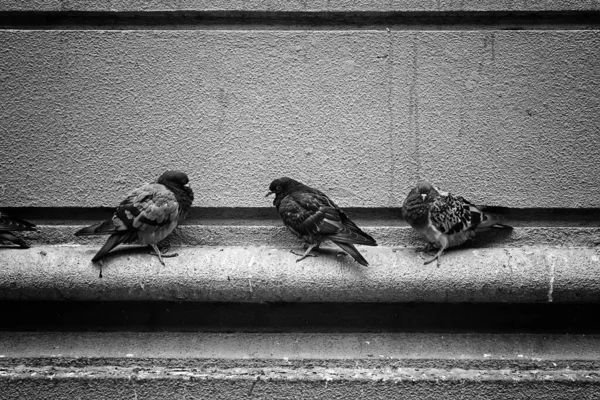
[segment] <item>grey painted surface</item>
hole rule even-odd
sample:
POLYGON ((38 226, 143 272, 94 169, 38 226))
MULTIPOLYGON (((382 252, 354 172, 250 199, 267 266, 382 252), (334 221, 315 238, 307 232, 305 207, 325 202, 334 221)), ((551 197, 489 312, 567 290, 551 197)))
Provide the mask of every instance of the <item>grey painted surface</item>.
POLYGON ((286 174, 325 191, 342 206, 398 206, 415 180, 426 178, 477 203, 518 207, 600 207, 600 146, 598 102, 600 95, 600 37, 597 31, 374 32, 367 31, 1 31, 0 36, 0 131, 7 146, 0 147, 0 203, 4 206, 114 206, 135 186, 156 178, 166 168, 179 168, 189 173, 196 191, 196 204, 204 206, 269 206, 271 202, 263 197, 271 180, 286 174))
POLYGON ((510 11, 569 11, 596 10, 600 9, 600 3, 596 0, 544 0, 528 1, 498 0, 397 0, 384 2, 375 0, 362 0, 358 1, 342 0, 327 1, 323 0, 294 1, 280 0, 269 0, 253 1, 235 0, 231 1, 223 0, 179 0, 175 2, 167 0, 99 0, 91 2, 84 0, 2 0, 0 4, 0 11, 173 11, 184 10, 207 11, 339 11, 347 12, 356 11, 510 11))
POLYGON ((176 249, 180 256, 166 260, 166 266, 161 266, 157 258, 138 247, 123 248, 104 261, 101 279, 99 267, 89 261, 99 248, 82 246, 45 246, 24 250, 2 249, 0 261, 0 299, 22 300, 153 300, 239 302, 285 301, 292 302, 598 302, 600 298, 600 256, 596 249, 531 247, 517 248, 486 248, 447 252, 442 258, 441 268, 433 264, 423 265, 423 259, 413 249, 375 248, 361 247, 360 251, 370 263, 369 267, 362 267, 336 249, 324 249, 319 256, 296 263, 297 257, 287 249, 264 247, 197 247, 176 249))

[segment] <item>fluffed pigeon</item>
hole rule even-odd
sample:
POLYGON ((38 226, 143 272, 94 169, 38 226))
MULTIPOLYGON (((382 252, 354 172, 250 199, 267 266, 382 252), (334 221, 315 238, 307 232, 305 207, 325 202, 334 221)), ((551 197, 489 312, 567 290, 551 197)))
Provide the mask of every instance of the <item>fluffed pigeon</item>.
POLYGON ((76 236, 103 235, 111 235, 104 245, 92 259, 93 262, 101 260, 108 252, 119 244, 136 242, 143 245, 150 245, 154 250, 160 261, 164 265, 163 256, 173 256, 177 255, 161 254, 156 244, 168 236, 185 217, 193 201, 194 195, 189 183, 189 179, 185 173, 178 171, 165 171, 156 182, 145 185, 132 191, 122 203, 118 206, 111 219, 105 221, 100 224, 84 228, 75 233, 76 236))
POLYGON ((377 245, 376 241, 371 236, 364 232, 352 221, 346 215, 336 204, 320 191, 287 177, 274 180, 270 185, 266 196, 276 194, 273 203, 276 207, 286 227, 294 234, 308 245, 307 251, 296 261, 300 261, 309 256, 315 256, 308 253, 314 248, 318 248, 322 241, 329 239, 348 253, 361 265, 368 266, 368 263, 353 244, 359 244, 373 246, 377 245))
POLYGON ((495 228, 513 229, 510 226, 500 223, 500 217, 494 214, 487 213, 463 198, 440 190, 427 182, 420 182, 409 193, 402 206, 402 216, 412 227, 432 245, 439 248, 435 256, 423 264, 428 264, 436 260, 439 267, 440 257, 445 249, 459 245, 474 237, 479 233, 495 228))
POLYGON ((18 245, 22 248, 29 248, 30 246, 22 239, 12 234, 11 231, 36 231, 36 225, 26 221, 14 218, 12 218, 5 214, 0 212, 0 238, 7 240, 18 245))

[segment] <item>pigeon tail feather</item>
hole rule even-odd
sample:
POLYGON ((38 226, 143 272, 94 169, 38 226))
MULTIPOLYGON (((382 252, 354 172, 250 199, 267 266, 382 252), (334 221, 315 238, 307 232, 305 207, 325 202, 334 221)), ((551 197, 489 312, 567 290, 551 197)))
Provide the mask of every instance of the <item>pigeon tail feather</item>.
POLYGON ((98 261, 102 258, 111 250, 119 244, 127 242, 133 238, 137 234, 134 232, 118 232, 120 233, 115 233, 110 236, 102 247, 96 254, 92 259, 92 263, 98 261))
POLYGON ((488 213, 483 213, 482 222, 478 224, 475 228, 475 232, 481 232, 486 231, 493 228, 498 229, 514 229, 511 226, 501 223, 502 218, 496 214, 488 213))
POLYGON ((368 266, 369 265, 365 258, 363 257, 353 244, 349 243, 346 243, 334 241, 333 242, 349 254, 360 264, 364 266, 368 266))
POLYGON ((76 236, 85 236, 105 234, 112 234, 116 232, 111 220, 107 220, 102 223, 85 227, 81 229, 74 234, 76 236))

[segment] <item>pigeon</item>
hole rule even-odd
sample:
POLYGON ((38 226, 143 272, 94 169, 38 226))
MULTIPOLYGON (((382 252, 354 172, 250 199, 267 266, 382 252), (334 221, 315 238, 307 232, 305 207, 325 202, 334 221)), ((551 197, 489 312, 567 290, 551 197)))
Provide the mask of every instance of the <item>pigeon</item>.
POLYGON ((159 259, 162 265, 164 265, 163 257, 172 257, 178 254, 161 254, 156 244, 168 236, 185 217, 193 201, 194 195, 189 183, 189 179, 185 173, 178 171, 165 171, 155 183, 147 184, 132 191, 122 203, 118 206, 111 219, 105 221, 99 224, 86 227, 75 233, 76 236, 105 235, 110 235, 105 244, 92 259, 93 263, 101 260, 108 252, 119 244, 136 242, 145 245, 150 245, 159 259))
POLYGON ((7 240, 18 245, 22 248, 29 248, 30 246, 22 239, 12 234, 11 231, 36 231, 36 225, 26 221, 12 218, 5 214, 0 213, 0 238, 7 240))
POLYGON ((440 248, 435 256, 423 264, 428 264, 436 260, 439 267, 440 258, 446 248, 460 245, 480 233, 495 228, 512 229, 512 227, 501 223, 499 216, 484 211, 463 198, 440 190, 429 183, 423 181, 410 191, 402 206, 402 216, 411 226, 415 230, 429 242, 429 248, 435 247, 440 248))
POLYGON ((293 179, 285 177, 273 181, 269 187, 269 191, 265 197, 275 194, 274 203, 286 227, 294 234, 308 245, 306 252, 295 261, 299 262, 309 256, 315 256, 310 253, 313 248, 317 248, 324 240, 329 239, 348 253, 360 264, 364 266, 369 265, 353 244, 359 244, 373 246, 377 246, 376 240, 363 231, 352 221, 346 215, 336 204, 320 191, 305 185, 293 179))

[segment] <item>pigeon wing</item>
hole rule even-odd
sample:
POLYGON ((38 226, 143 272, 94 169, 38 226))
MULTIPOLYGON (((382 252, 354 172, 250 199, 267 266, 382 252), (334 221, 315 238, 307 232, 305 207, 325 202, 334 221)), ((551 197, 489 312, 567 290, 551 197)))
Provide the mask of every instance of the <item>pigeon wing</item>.
POLYGON ((79 236, 87 235, 110 234, 127 231, 132 232, 153 232, 177 222, 179 217, 179 205, 173 193, 162 185, 154 183, 146 185, 132 191, 122 203, 118 206, 111 219, 107 220, 100 224, 84 228, 75 234, 79 236))
POLYGON ((280 213, 285 224, 296 233, 301 235, 324 236, 337 242, 375 245, 376 243, 374 239, 362 231, 354 222, 349 219, 341 209, 330 199, 324 193, 314 190, 310 191, 298 191, 291 194, 284 198, 280 207, 280 213))

